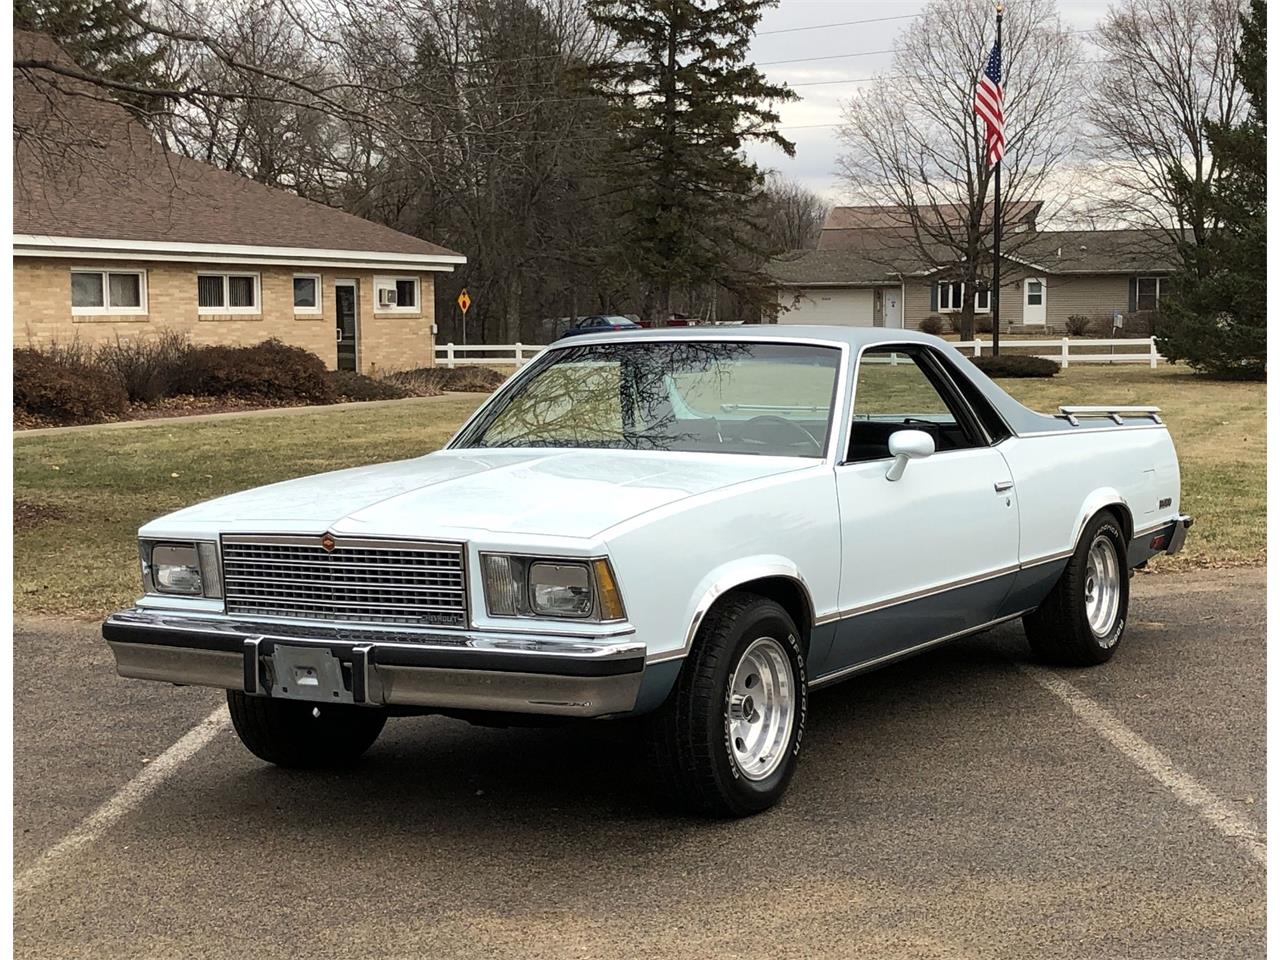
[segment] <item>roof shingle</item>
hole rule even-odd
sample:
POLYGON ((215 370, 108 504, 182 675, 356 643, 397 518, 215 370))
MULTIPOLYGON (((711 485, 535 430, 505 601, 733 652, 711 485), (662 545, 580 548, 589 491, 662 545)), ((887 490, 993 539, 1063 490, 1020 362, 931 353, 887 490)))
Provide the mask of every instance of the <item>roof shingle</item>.
MULTIPOLYGON (((883 231, 890 230, 906 235, 913 233, 911 219, 906 207, 899 205, 834 206, 828 214, 818 245, 819 249, 853 249, 876 243, 877 236, 883 236, 883 231)), ((968 209, 952 203, 919 208, 923 220, 944 224, 961 225, 968 213, 968 209)), ((1042 201, 1020 201, 1009 205, 1004 214, 1006 222, 1026 222, 1033 225, 1042 205, 1042 201)))
MULTIPOLYGON (((459 256, 444 247, 166 150, 128 111, 91 84, 37 69, 14 70, 14 121, 15 125, 13 230, 15 234, 138 241, 259 246, 407 255, 428 258, 459 256)), ((43 60, 75 67, 47 36, 15 30, 14 59, 43 60)))

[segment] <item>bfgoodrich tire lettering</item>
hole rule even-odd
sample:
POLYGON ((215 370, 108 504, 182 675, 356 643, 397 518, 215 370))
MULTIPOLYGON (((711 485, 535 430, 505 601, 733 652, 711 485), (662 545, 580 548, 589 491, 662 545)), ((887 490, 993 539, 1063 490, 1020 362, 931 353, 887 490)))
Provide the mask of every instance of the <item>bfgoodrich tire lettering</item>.
POLYGON ((1110 511, 1104 511, 1093 518, 1086 526, 1061 578, 1038 609, 1024 618, 1024 625, 1032 651, 1043 660, 1061 665, 1088 666, 1106 662, 1114 655, 1122 640, 1126 624, 1129 595, 1129 572, 1126 559, 1126 540, 1121 525, 1110 511))
POLYGON ((807 683, 798 628, 784 609, 773 601, 750 593, 730 594, 708 612, 670 698, 647 721, 646 739, 652 774, 663 797, 690 812, 718 817, 741 817, 767 810, 782 797, 795 771, 807 717, 807 683), (775 680, 787 689, 789 715, 785 736, 764 737, 763 761, 754 769, 742 762, 753 755, 745 736, 736 735, 753 722, 746 718, 757 713, 759 724, 766 725, 766 715, 760 703, 751 701, 749 692, 775 680), (765 650, 769 658, 758 663, 780 673, 769 679, 743 659, 752 650, 765 650), (747 683, 754 674, 758 686, 747 683))
POLYGON ((386 712, 380 709, 346 705, 332 705, 249 696, 242 692, 229 690, 226 696, 233 725, 244 745, 260 759, 282 767, 314 768, 340 766, 354 762, 376 741, 386 721, 386 712))

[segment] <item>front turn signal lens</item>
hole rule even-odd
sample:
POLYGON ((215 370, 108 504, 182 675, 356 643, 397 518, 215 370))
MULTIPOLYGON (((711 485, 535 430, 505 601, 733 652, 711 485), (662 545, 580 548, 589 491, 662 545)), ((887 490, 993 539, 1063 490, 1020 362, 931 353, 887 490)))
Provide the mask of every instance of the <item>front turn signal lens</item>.
POLYGON ((624 610, 619 590, 610 565, 607 559, 600 558, 593 561, 598 594, 600 620, 619 620, 624 619, 624 610))

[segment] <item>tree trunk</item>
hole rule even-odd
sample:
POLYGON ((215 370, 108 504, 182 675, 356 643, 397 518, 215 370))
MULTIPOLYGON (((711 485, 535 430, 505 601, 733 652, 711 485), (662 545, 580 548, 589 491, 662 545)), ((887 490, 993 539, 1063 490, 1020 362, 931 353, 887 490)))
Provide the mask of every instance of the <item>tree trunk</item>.
POLYGON ((975 315, 976 293, 976 281, 970 277, 966 277, 964 284, 961 317, 962 340, 971 341, 975 338, 975 315))
POLYGON ((518 274, 513 273, 506 287, 503 306, 502 321, 502 343, 509 344, 521 341, 521 283, 518 274))

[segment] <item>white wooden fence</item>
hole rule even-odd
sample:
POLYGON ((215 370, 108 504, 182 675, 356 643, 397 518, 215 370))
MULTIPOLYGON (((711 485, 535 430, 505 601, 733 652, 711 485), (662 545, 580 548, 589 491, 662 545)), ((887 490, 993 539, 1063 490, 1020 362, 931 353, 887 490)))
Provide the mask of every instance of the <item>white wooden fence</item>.
MULTIPOLYGON (((1154 369, 1164 358, 1160 355, 1154 338, 1100 339, 1063 337, 1059 340, 1048 339, 1020 340, 1001 338, 1001 348, 1017 349, 1022 354, 1028 348, 1038 351, 1032 355, 1055 361, 1065 370, 1072 363, 1145 363, 1154 369), (1116 348, 1125 348, 1122 353, 1116 348)), ((486 344, 460 345, 449 343, 435 347, 435 361, 448 368, 470 365, 523 366, 545 347, 539 345, 517 344, 501 345, 486 344)), ((973 341, 954 342, 953 346, 974 356, 989 355, 991 342, 976 337, 973 341)))
POLYGON ((538 345, 528 345, 519 343, 507 345, 479 344, 468 345, 447 344, 435 347, 435 358, 437 363, 450 369, 460 366, 475 365, 521 366, 529 361, 545 347, 538 345))
MULTIPOLYGON (((1154 369, 1163 358, 1159 353, 1155 338, 1123 338, 1109 339, 1073 338, 1022 340, 1008 339, 1001 337, 1001 348, 1018 348, 1021 354, 1028 348, 1039 351, 1032 355, 1055 361, 1065 370, 1072 363, 1144 363, 1154 369), (1128 348, 1123 352, 1117 352, 1117 348, 1128 348)), ((952 343, 958 349, 970 351, 973 356, 982 356, 984 349, 990 353, 990 341, 976 338, 972 340, 952 343)))

